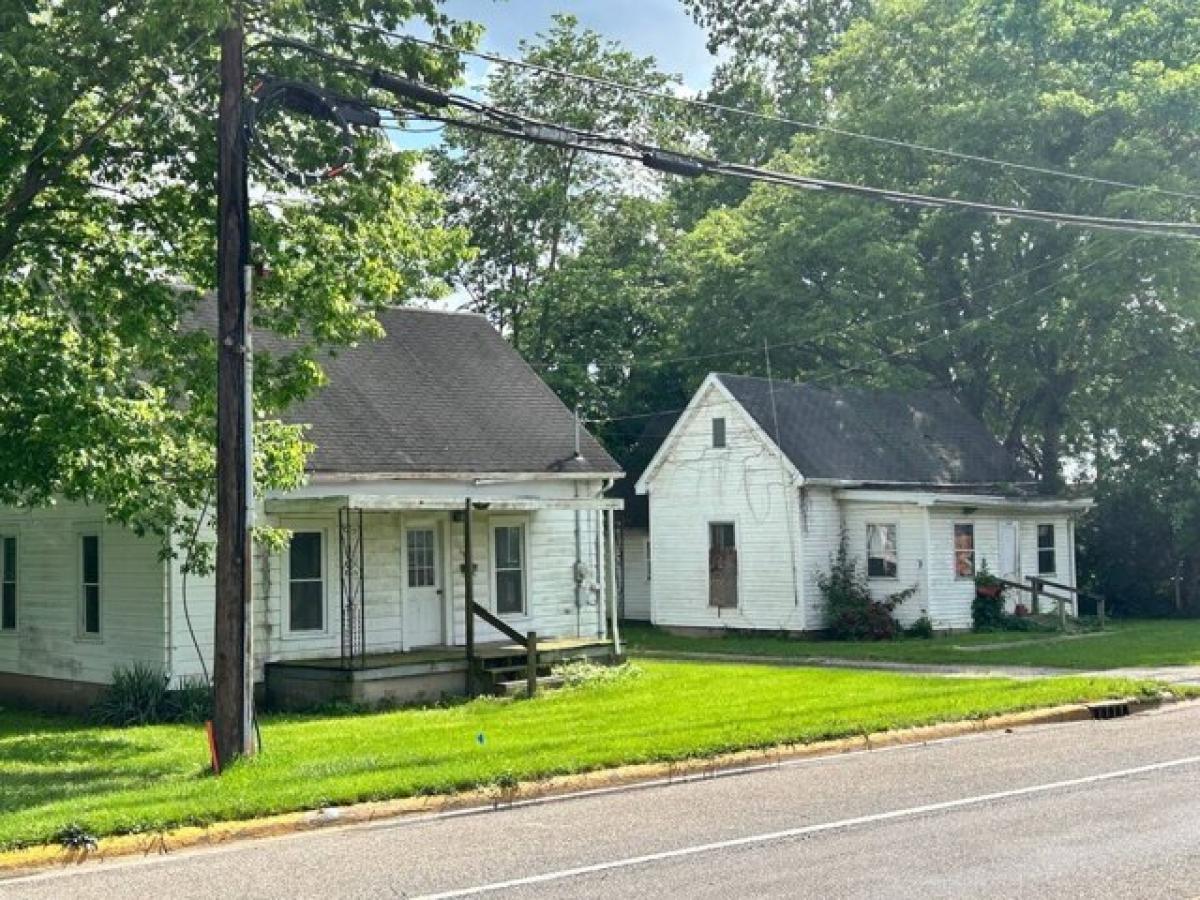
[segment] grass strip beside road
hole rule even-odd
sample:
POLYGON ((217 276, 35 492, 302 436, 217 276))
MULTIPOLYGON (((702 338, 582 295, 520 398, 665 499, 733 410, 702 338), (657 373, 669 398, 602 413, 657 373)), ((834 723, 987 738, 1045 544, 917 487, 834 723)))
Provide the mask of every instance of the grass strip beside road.
POLYGON ((441 708, 330 716, 266 716, 262 723, 264 753, 215 779, 206 773, 207 750, 203 730, 194 726, 155 726, 123 730, 86 725, 72 720, 0 709, 0 850, 50 841, 72 823, 96 836, 161 830, 362 801, 445 793, 643 762, 687 759, 738 750, 792 744, 1148 692, 1158 686, 1107 678, 953 680, 875 672, 640 660, 636 676, 554 692, 530 701, 484 699, 441 708))
POLYGON ((1054 633, 1034 632, 955 633, 926 639, 904 638, 891 641, 839 641, 810 638, 797 639, 770 633, 747 635, 731 633, 709 638, 677 636, 647 625, 629 623, 622 633, 632 653, 641 650, 676 651, 789 658, 824 658, 952 665, 1007 665, 1090 670, 1181 665, 1200 665, 1200 620, 1124 620, 1111 623, 1105 632, 1084 638, 1061 640, 1054 633))

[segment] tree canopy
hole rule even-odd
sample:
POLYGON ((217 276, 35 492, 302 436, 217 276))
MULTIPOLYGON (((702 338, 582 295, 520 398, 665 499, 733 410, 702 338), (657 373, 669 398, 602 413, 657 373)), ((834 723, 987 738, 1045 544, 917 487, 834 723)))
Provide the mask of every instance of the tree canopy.
MULTIPOLYGON (((188 526, 211 492, 215 430, 215 354, 211 340, 188 325, 215 280, 215 195, 218 32, 229 8, 223 0, 105 4, 90 0, 21 0, 0 14, 0 210, 0 503, 37 504, 62 499, 92 501, 138 531, 166 536, 188 526)), ((256 475, 261 488, 289 486, 301 476, 306 448, 301 428, 281 425, 279 411, 321 382, 312 348, 367 338, 376 328, 373 309, 446 290, 445 275, 463 254, 464 235, 444 225, 437 193, 414 177, 416 154, 399 153, 377 132, 358 133, 349 175, 306 192, 287 187, 261 166, 252 168, 254 261, 270 274, 255 286, 255 323, 299 338, 297 350, 285 357, 256 359, 256 475)), ((461 73, 456 55, 426 52, 359 25, 389 29, 419 20, 442 41, 469 46, 478 29, 451 21, 433 0, 351 2, 265 0, 248 5, 250 45, 280 34, 446 86, 461 73)), ((249 73, 304 77, 330 87, 366 88, 301 54, 251 46, 249 73)))

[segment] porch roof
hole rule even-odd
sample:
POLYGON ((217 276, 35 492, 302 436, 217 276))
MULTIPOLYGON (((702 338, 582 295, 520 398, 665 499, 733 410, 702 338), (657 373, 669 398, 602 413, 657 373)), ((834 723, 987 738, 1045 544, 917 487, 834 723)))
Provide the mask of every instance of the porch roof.
POLYGON ((267 513, 310 512, 333 511, 343 508, 358 509, 366 511, 455 511, 464 508, 467 502, 473 502, 476 509, 498 511, 573 510, 622 510, 624 505, 622 500, 608 497, 586 498, 533 498, 523 497, 482 499, 465 495, 459 496, 424 497, 348 493, 315 497, 270 498, 264 503, 267 513))

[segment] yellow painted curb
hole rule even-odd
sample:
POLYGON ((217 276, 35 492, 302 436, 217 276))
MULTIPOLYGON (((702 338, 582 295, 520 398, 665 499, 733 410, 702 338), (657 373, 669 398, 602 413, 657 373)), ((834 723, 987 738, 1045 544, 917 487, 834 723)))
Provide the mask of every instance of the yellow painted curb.
MULTIPOLYGON (((150 834, 118 835, 101 839, 94 850, 68 850, 56 845, 40 845, 0 854, 0 880, 50 868, 138 855, 153 856, 191 848, 211 847, 237 840, 273 837, 330 827, 476 808, 499 808, 516 802, 690 776, 714 775, 743 767, 904 745, 1025 726, 1080 721, 1094 718, 1088 704, 1074 704, 978 719, 957 721, 817 742, 726 753, 711 757, 631 765, 522 783, 510 788, 487 787, 448 795, 433 795, 363 803, 347 806, 181 828, 150 834)), ((1128 698, 1131 713, 1177 700, 1169 695, 1154 699, 1128 698)))

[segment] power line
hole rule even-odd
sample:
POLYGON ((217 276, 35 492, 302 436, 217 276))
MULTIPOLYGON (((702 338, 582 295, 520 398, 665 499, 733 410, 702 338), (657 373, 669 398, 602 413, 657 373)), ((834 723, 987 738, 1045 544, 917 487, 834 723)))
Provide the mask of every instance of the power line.
MULTIPOLYGON (((1028 220, 1195 240, 1200 238, 1200 225, 1187 222, 1135 219, 1075 214, 1032 208, 1007 206, 938 195, 922 194, 790 173, 682 153, 619 136, 547 122, 373 68, 294 39, 271 36, 257 47, 278 46, 310 53, 346 70, 368 75, 371 85, 422 108, 392 109, 393 113, 553 146, 639 161, 653 170, 689 177, 711 173, 791 187, 837 191, 903 205, 965 209, 996 217, 1028 220), (429 111, 428 107, 461 109, 476 116, 472 119, 429 111)), ((372 104, 387 110, 387 104, 372 104)))
POLYGON ((310 12, 310 17, 324 23, 382 36, 447 52, 469 56, 500 65, 519 68, 659 101, 664 101, 786 126, 798 131, 814 131, 965 161, 1071 180, 1200 201, 1200 194, 1123 181, 963 152, 785 117, 632 85, 599 76, 594 76, 499 55, 491 52, 461 48, 444 42, 393 31, 376 26, 340 20, 310 12))

